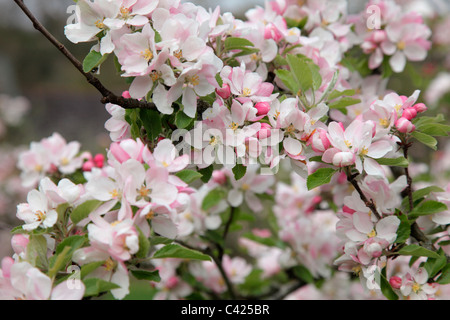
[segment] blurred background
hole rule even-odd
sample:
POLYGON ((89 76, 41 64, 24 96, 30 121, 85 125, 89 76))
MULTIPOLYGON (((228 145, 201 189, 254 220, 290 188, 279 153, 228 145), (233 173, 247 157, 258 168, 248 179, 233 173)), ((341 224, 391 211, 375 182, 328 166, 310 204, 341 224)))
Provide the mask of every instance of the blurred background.
MULTIPOLYGON (((15 170, 15 157, 21 146, 26 149, 31 141, 38 141, 58 131, 67 141, 80 140, 83 149, 93 153, 104 151, 110 140, 103 123, 110 117, 100 102, 100 95, 79 73, 41 34, 34 30, 31 23, 12 0, 0 0, 0 118, 0 156, 0 245, 0 258, 10 253, 10 240, 9 225, 17 225, 15 219, 15 205, 26 198, 26 192, 20 188, 20 182, 10 174, 15 170)), ((433 31, 433 47, 426 61, 413 64, 403 73, 394 77, 388 86, 401 94, 410 95, 413 87, 422 90, 422 97, 428 97, 430 104, 448 114, 450 103, 450 36, 450 20, 448 16, 450 5, 450 0, 398 0, 410 9, 414 8, 423 14, 433 31)), ((67 8, 74 3, 73 0, 25 0, 27 6, 55 37, 60 41, 81 61, 90 49, 93 43, 73 45, 64 37, 64 28, 68 17, 67 8)), ((190 1, 208 8, 220 5, 222 12, 229 11, 241 19, 245 19, 244 12, 256 5, 264 6, 264 0, 213 0, 190 1)), ((116 74, 112 59, 108 59, 102 68, 99 78, 112 92, 119 93, 127 89, 127 85, 116 74)), ((358 0, 349 0, 349 12, 354 13, 363 9, 366 1, 358 0)))

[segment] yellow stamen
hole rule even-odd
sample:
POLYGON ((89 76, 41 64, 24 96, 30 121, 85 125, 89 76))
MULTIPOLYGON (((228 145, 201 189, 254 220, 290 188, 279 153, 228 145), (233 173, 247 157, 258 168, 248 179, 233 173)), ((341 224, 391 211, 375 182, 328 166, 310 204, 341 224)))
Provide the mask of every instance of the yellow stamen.
POLYGON ((296 129, 295 128, 292 123, 291 126, 290 124, 286 130, 287 133, 290 134, 294 133, 296 129))
POLYGON ((147 218, 145 219, 152 220, 154 218, 155 214, 153 210, 149 210, 151 211, 145 216, 147 218))
POLYGON ((121 221, 117 220, 113 222, 109 225, 111 225, 113 227, 117 226, 121 221))
POLYGON ((45 220, 46 214, 46 213, 39 210, 35 213, 36 216, 38 221, 42 221, 45 220))
POLYGON ((34 170, 38 172, 41 172, 43 170, 43 166, 39 164, 37 164, 36 166, 35 164, 34 170))
POLYGON ((373 228, 371 232, 366 235, 370 238, 371 238, 375 237, 377 234, 375 230, 373 228))
POLYGON ((157 81, 160 77, 160 74, 155 70, 151 72, 150 76, 153 82, 157 81))
POLYGON ((150 189, 149 189, 144 186, 142 186, 138 191, 138 192, 140 196, 144 197, 148 196, 149 192, 150 194, 150 189))
POLYGON ((234 131, 236 131, 238 129, 239 125, 237 123, 233 122, 228 126, 234 131))
POLYGON ((363 147, 360 152, 360 155, 363 156, 367 156, 368 152, 368 148, 363 147))
POLYGON ((70 163, 69 159, 68 159, 65 157, 61 159, 61 165, 65 166, 69 164, 70 163))
POLYGON ((111 194, 112 199, 113 198, 117 198, 120 197, 120 192, 116 189, 115 189, 110 192, 108 193, 111 194))
POLYGON ((200 82, 199 77, 198 75, 194 75, 190 77, 187 77, 187 81, 193 85, 194 86, 200 85, 199 84, 200 82))
POLYGON ((243 91, 242 95, 245 97, 247 97, 251 95, 251 90, 248 88, 244 88, 243 91))
POLYGON ((361 266, 356 266, 352 268, 352 272, 356 275, 359 276, 362 270, 361 266))
POLYGON ((121 7, 120 10, 120 12, 122 16, 122 18, 127 19, 130 17, 130 10, 129 8, 121 7))
POLYGON ((95 22, 95 26, 100 29, 105 29, 106 27, 107 26, 103 23, 104 19, 100 20, 98 20, 95 22))
POLYGON ((386 128, 389 127, 390 123, 388 119, 386 118, 382 119, 384 118, 380 118, 379 121, 380 125, 386 128))
POLYGON ((412 291, 415 293, 417 293, 421 288, 421 287, 418 283, 414 283, 412 287, 412 291))
POLYGON ((275 120, 277 120, 277 119, 280 115, 280 111, 276 111, 274 117, 275 120))
POLYGON ((216 137, 212 136, 214 137, 211 137, 209 144, 212 145, 216 145, 217 144, 216 137))
POLYGON ((181 49, 176 51, 175 50, 174 55, 175 57, 180 60, 183 56, 183 53, 181 49))
POLYGON ((104 266, 107 271, 112 271, 115 267, 115 262, 110 258, 108 258, 105 262, 103 266, 104 266))
POLYGON ((146 49, 140 53, 142 57, 148 61, 150 61, 153 57, 154 56, 152 51, 150 49, 146 49))
POLYGON ((258 54, 254 53, 250 56, 250 57, 252 61, 256 61, 260 60, 260 56, 258 54))
POLYGON ((244 183, 241 188, 243 191, 246 191, 250 189, 250 185, 244 183))
POLYGON ((344 141, 344 142, 349 149, 351 146, 351 142, 347 140, 344 141))
POLYGON ((404 50, 406 46, 406 43, 403 41, 401 41, 397 43, 397 48, 400 50, 404 50))

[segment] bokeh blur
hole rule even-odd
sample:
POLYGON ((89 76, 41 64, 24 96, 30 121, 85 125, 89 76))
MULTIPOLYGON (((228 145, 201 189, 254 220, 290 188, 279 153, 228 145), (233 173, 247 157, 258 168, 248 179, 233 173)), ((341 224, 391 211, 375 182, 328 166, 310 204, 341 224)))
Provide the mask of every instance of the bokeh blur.
MULTIPOLYGON (((9 235, 10 226, 18 225, 15 219, 15 205, 26 198, 26 192, 20 188, 20 182, 14 174, 17 154, 22 146, 27 147, 31 141, 38 141, 58 131, 67 141, 77 140, 81 142, 84 150, 89 150, 93 153, 104 151, 109 141, 109 136, 103 126, 109 115, 100 101, 100 96, 96 90, 88 84, 75 68, 40 34, 34 30, 31 23, 12 0, 0 0, 0 179, 0 245, 0 258, 10 254, 9 235)), ((401 94, 410 95, 416 88, 422 91, 421 97, 427 104, 431 112, 442 112, 450 120, 450 36, 450 0, 397 0, 412 10, 418 10, 425 17, 433 31, 433 47, 425 61, 412 64, 401 74, 393 77, 388 86, 401 94)), ((74 0, 26 0, 25 2, 36 16, 56 38, 62 42, 81 61, 93 44, 72 44, 64 37, 64 26, 69 15, 67 9, 74 0)), ((243 1, 239 0, 196 0, 191 2, 207 7, 221 6, 222 12, 230 11, 238 17, 244 19, 246 10, 257 5, 264 6, 264 0, 243 1)), ((109 59, 102 67, 99 77, 106 87, 114 92, 119 93, 127 89, 126 83, 116 75, 113 60, 109 59)), ((356 12, 362 9, 366 1, 358 0, 349 0, 349 12, 356 12)), ((426 157, 428 150, 422 148, 419 152, 426 157)), ((440 146, 443 150, 445 145, 440 146)))

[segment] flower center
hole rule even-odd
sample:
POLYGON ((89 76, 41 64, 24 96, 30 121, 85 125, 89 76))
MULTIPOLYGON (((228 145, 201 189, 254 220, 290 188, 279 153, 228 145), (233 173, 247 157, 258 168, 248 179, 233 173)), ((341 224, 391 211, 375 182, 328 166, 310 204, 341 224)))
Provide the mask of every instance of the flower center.
POLYGON ((176 50, 174 53, 174 56, 178 59, 180 60, 183 56, 183 53, 181 49, 179 49, 180 50, 176 50))
POLYGON ((120 197, 120 192, 116 189, 113 190, 108 193, 110 194, 112 198, 116 198, 120 197))
POLYGON ((390 123, 388 119, 386 118, 382 119, 384 118, 380 118, 379 121, 380 125, 386 128, 389 127, 390 123))
POLYGON ((65 166, 69 164, 69 162, 70 162, 68 158, 65 157, 61 159, 61 165, 65 166))
POLYGON ((194 86, 200 85, 198 84, 200 83, 199 76, 197 75, 192 75, 194 76, 187 77, 187 82, 193 85, 194 86))
POLYGON ((122 16, 122 18, 126 20, 127 19, 130 17, 130 10, 129 8, 121 7, 120 10, 120 12, 122 16))
POLYGON ((151 72, 150 76, 153 82, 157 81, 160 77, 160 74, 155 70, 151 72))
POLYGON ((346 140, 344 142, 347 147, 350 148, 352 147, 350 146, 352 146, 350 141, 346 140))
POLYGON ((156 213, 152 210, 150 210, 150 211, 146 216, 145 215, 146 219, 151 220, 154 218, 155 214, 156 213))
POLYGON ((406 46, 406 43, 403 41, 401 41, 397 43, 397 48, 400 50, 404 50, 406 46))
POLYGON ((242 95, 245 97, 247 97, 251 95, 251 90, 248 88, 244 88, 243 91, 242 95))
POLYGON ((95 22, 95 26, 100 29, 105 29, 106 27, 107 26, 103 23, 104 19, 100 20, 98 20, 95 22))
POLYGON ((241 188, 243 191, 246 191, 250 189, 250 185, 249 185, 245 183, 244 183, 241 188))
POLYGON ((115 267, 115 262, 110 258, 108 258, 105 262, 103 266, 104 266, 107 271, 112 271, 115 267))
POLYGON ((46 213, 39 210, 35 213, 36 216, 38 221, 42 221, 45 220, 46 214, 46 213))
POLYGON ((360 152, 360 155, 363 156, 367 156, 368 152, 368 148, 364 147, 363 147, 360 152))
POLYGON ((375 230, 373 228, 372 231, 367 234, 368 237, 371 238, 375 237, 377 234, 375 230))
POLYGON ((233 131, 236 131, 237 130, 239 126, 236 122, 232 122, 229 126, 233 131))
POLYGON ((412 291, 415 293, 416 293, 420 290, 421 286, 417 283, 415 282, 412 287, 412 291))
POLYGON ((150 61, 153 57, 154 56, 152 51, 150 49, 146 49, 140 53, 142 57, 148 61, 150 61))

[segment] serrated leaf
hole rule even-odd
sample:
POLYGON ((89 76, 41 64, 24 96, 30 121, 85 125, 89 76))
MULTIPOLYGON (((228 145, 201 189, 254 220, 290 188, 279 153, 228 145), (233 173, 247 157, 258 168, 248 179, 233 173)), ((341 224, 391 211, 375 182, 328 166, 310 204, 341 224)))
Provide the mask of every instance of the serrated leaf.
POLYGON ((444 255, 442 255, 438 258, 428 258, 425 264, 424 263, 424 268, 426 269, 429 278, 434 278, 441 270, 441 269, 445 267, 447 263, 447 260, 444 253, 444 255))
POLYGON ((152 259, 172 258, 187 259, 207 261, 211 261, 211 257, 198 251, 194 250, 181 246, 177 244, 169 244, 160 249, 153 255, 152 259))
POLYGON ((356 93, 354 89, 349 89, 341 91, 335 90, 331 92, 327 99, 328 100, 330 101, 342 96, 352 96, 356 93))
POLYGON ((410 134, 414 137, 414 138, 423 144, 434 150, 437 150, 437 140, 433 137, 424 133, 418 132, 419 131, 415 131, 410 134))
POLYGON ((88 217, 90 213, 97 209, 103 202, 98 200, 89 200, 79 205, 71 212, 70 217, 73 223, 76 224, 88 217))
POLYGON ((448 209, 446 205, 443 203, 433 200, 427 200, 422 202, 417 206, 409 213, 409 217, 411 218, 415 218, 421 216, 425 216, 437 213, 444 211, 448 209))
POLYGON ((396 158, 384 158, 374 159, 381 165, 391 166, 404 167, 408 167, 409 163, 407 159, 403 157, 400 157, 396 158))
POLYGON ((155 246, 161 244, 166 244, 164 245, 170 244, 175 240, 167 238, 166 238, 162 236, 154 236, 150 238, 150 242, 152 246, 155 246))
POLYGON ((140 280, 145 280, 155 282, 160 282, 161 280, 158 270, 153 271, 141 270, 131 270, 132 275, 137 279, 140 280))
POLYGON ((254 47, 254 44, 250 41, 244 38, 232 37, 228 37, 224 42, 224 47, 227 51, 240 49, 248 47, 254 47))
POLYGON ((438 283, 442 285, 450 284, 450 264, 447 264, 443 269, 441 274, 437 280, 438 283))
POLYGON ((191 183, 196 180, 202 178, 203 175, 202 174, 198 172, 193 170, 186 169, 181 171, 180 171, 175 174, 178 177, 186 183, 191 183))
MULTIPOLYGON (((436 186, 431 186, 427 187, 414 191, 412 195, 413 197, 413 202, 414 202, 428 195, 433 192, 444 192, 446 191, 441 188, 436 186)), ((410 198, 406 197, 402 200, 402 206, 404 207, 408 207, 409 199, 410 198)))
POLYGON ((398 251, 398 254, 407 256, 420 257, 426 257, 437 258, 441 257, 435 252, 427 249, 418 245, 413 244, 405 247, 404 247, 398 251))
POLYGON ((422 133, 432 136, 447 136, 450 131, 450 126, 442 124, 436 123, 426 123, 416 127, 416 130, 420 131, 422 133))
POLYGON ((308 190, 311 190, 322 185, 329 183, 334 174, 338 171, 337 170, 330 168, 319 168, 312 174, 308 176, 307 181, 307 186, 308 190))
POLYGON ((282 69, 278 69, 280 70, 275 70, 275 73, 277 76, 290 91, 291 93, 295 94, 299 91, 300 87, 300 86, 296 81, 294 77, 290 71, 282 69))
POLYGON ((207 194, 203 200, 202 205, 202 210, 206 211, 215 206, 223 199, 224 199, 226 194, 224 190, 220 188, 217 188, 212 190, 207 194))

